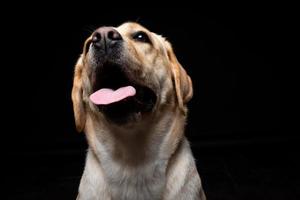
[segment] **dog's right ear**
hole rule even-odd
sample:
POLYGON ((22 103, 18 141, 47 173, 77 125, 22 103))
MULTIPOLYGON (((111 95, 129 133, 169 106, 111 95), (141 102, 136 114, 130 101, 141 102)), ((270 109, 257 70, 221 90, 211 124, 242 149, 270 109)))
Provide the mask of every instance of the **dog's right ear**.
POLYGON ((187 112, 186 105, 188 101, 192 98, 193 94, 193 87, 192 82, 190 77, 185 70, 181 65, 177 59, 170 43, 166 41, 167 54, 170 61, 171 65, 170 65, 172 73, 172 77, 176 94, 177 100, 179 107, 183 112, 185 115, 187 112))
POLYGON ((80 132, 84 130, 86 119, 86 113, 84 105, 83 99, 82 76, 84 64, 83 63, 83 55, 81 55, 77 62, 75 66, 74 78, 73 82, 72 95, 73 107, 75 119, 76 128, 78 132, 80 132))

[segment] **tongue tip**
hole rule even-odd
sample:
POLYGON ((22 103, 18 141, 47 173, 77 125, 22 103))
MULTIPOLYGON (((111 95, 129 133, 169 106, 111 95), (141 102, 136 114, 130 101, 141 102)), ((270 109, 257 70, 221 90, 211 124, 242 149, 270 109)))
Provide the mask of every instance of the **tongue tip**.
POLYGON ((97 91, 90 95, 90 97, 89 97, 92 102, 97 105, 106 105, 120 101, 128 97, 133 96, 136 94, 136 89, 132 86, 124 86, 126 87, 122 87, 114 91, 114 90, 107 88, 103 88, 97 91))
MULTIPOLYGON (((132 86, 127 86, 122 88, 125 89, 125 88, 131 93, 128 93, 132 96, 136 94, 136 89, 132 86)), ((120 87, 119 89, 121 89, 120 87)))

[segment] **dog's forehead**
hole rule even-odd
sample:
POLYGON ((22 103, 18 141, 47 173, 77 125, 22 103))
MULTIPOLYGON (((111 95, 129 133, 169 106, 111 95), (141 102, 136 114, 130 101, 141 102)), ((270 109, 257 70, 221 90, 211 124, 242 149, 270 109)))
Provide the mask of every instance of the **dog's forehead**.
POLYGON ((117 27, 116 26, 116 30, 118 30, 121 34, 125 34, 137 31, 141 31, 150 32, 150 31, 146 29, 146 28, 141 25, 137 23, 131 22, 127 22, 117 27))

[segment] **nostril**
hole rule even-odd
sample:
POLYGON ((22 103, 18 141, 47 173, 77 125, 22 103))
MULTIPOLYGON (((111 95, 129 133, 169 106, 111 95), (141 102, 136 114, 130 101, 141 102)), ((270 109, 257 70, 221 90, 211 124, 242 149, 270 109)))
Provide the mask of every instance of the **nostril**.
POLYGON ((113 40, 121 40, 122 38, 120 34, 116 31, 114 30, 112 30, 108 32, 107 35, 108 39, 113 40))
POLYGON ((97 43, 97 42, 101 41, 101 34, 97 32, 96 31, 92 37, 92 41, 93 43, 97 43))

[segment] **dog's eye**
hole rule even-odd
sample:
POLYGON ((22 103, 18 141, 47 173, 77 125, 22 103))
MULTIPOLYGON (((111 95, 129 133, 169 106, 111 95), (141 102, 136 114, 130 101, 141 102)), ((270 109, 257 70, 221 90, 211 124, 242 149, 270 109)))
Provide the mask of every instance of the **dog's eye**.
POLYGON ((141 42, 147 43, 151 43, 151 42, 148 36, 145 32, 141 31, 137 31, 139 32, 134 33, 132 37, 133 37, 134 40, 141 42))

